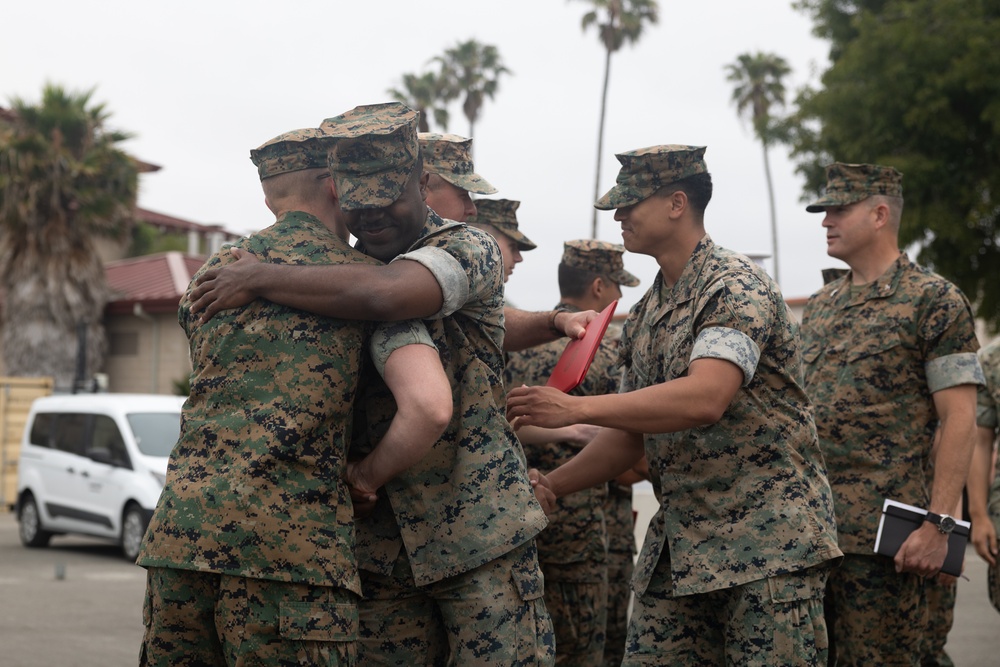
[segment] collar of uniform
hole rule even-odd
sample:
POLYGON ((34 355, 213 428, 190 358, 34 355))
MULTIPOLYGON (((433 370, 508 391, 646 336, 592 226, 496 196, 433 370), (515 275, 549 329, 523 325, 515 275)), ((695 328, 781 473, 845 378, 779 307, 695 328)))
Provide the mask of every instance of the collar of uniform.
MULTIPOLYGON (((895 293, 904 267, 910 263, 906 253, 902 252, 896 260, 880 277, 852 296, 851 283, 853 271, 845 275, 839 284, 838 289, 844 293, 842 299, 846 299, 845 308, 862 304, 870 300, 890 297, 895 293)), ((834 290, 833 295, 837 295, 839 290, 834 290)))
POLYGON ((650 324, 654 324, 680 305, 694 298, 704 266, 713 253, 715 244, 707 233, 699 242, 687 262, 678 280, 672 287, 668 287, 663 277, 662 271, 657 272, 652 289, 658 300, 658 306, 652 314, 650 324))

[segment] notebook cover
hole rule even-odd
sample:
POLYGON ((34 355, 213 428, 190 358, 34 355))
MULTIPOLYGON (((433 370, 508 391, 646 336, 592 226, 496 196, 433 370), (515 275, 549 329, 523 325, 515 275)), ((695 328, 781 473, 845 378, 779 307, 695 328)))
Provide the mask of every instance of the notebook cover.
MULTIPOLYGON (((875 544, 875 553, 893 558, 911 533, 920 527, 928 511, 913 506, 886 499, 884 503, 875 544)), ((948 553, 940 571, 955 576, 960 576, 962 572, 962 565, 971 527, 968 522, 956 520, 956 526, 948 539, 948 553)))
POLYGON ((583 338, 570 341, 561 355, 546 384, 567 393, 577 387, 583 380, 595 356, 597 350, 610 323, 618 302, 616 299, 603 309, 598 317, 589 323, 583 338))

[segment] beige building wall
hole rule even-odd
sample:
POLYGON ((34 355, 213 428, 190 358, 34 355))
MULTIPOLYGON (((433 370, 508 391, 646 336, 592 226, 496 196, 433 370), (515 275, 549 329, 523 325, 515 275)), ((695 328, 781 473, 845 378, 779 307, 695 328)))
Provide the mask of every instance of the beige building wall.
POLYGON ((106 328, 109 346, 104 371, 108 378, 108 391, 168 394, 175 394, 175 382, 186 380, 190 374, 191 368, 186 337, 178 322, 176 313, 149 314, 139 309, 138 314, 107 317, 106 328))

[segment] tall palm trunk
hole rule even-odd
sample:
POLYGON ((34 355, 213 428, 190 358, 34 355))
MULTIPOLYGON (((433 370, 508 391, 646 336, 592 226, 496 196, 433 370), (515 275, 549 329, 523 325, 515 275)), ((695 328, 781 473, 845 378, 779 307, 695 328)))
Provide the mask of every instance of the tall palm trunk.
MULTIPOLYGON (((595 173, 595 185, 594 189, 593 202, 596 202, 600 196, 601 178, 601 167, 603 152, 603 141, 610 72, 611 55, 612 51, 608 48, 606 52, 605 73, 602 92, 597 151, 597 159, 595 173)), ((597 239, 597 220, 598 210, 593 208, 591 238, 597 239)))
POLYGON ((769 162, 769 157, 766 142, 762 141, 765 172, 770 206, 770 217, 774 281, 780 285, 778 246, 778 234, 777 229, 775 201, 772 178, 769 162))

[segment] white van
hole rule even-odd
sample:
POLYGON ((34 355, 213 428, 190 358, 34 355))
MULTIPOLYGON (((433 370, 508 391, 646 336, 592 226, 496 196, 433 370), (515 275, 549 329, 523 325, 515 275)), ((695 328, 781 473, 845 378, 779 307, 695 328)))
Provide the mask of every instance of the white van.
POLYGON ((53 535, 74 533, 113 539, 120 543, 125 557, 135 561, 143 535, 164 485, 169 453, 179 437, 182 396, 98 393, 48 396, 34 400, 22 439, 18 468, 17 513, 21 541, 27 547, 45 547, 53 535))

